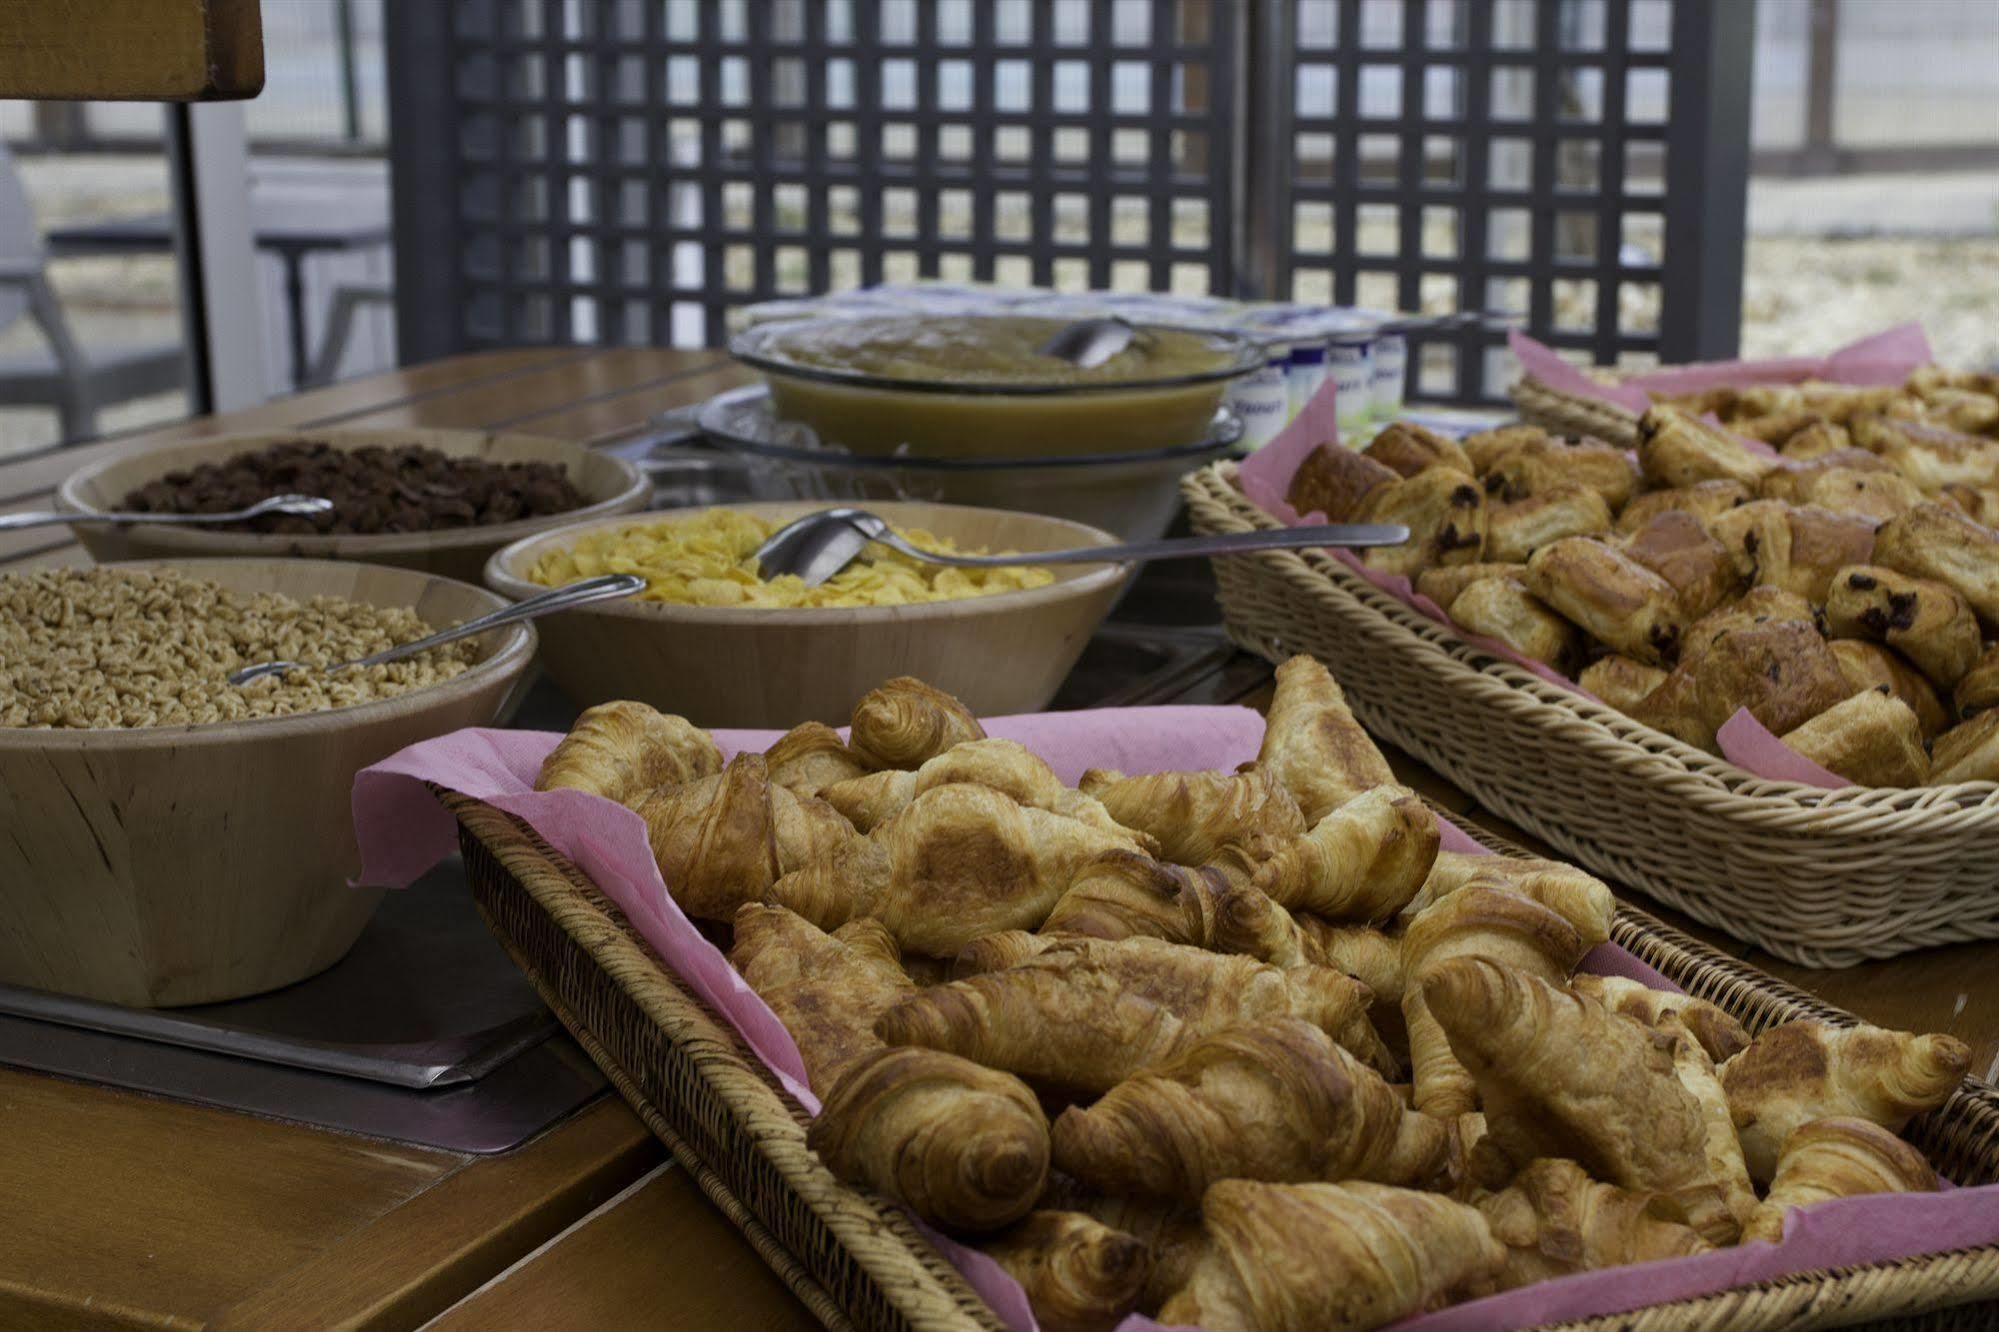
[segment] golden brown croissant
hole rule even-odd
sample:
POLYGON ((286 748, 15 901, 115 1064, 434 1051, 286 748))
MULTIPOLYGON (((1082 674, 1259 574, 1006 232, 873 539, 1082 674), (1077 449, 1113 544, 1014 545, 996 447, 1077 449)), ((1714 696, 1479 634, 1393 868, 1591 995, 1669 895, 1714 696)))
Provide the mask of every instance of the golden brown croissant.
POLYGON ((1384 465, 1402 477, 1413 476, 1434 466, 1447 466, 1470 474, 1474 469, 1463 448, 1450 437, 1413 422, 1396 421, 1382 428, 1361 452, 1366 458, 1384 465))
POLYGON ((1757 1205, 1757 1195, 1750 1180, 1725 1091, 1720 1084, 1715 1062, 1679 1018, 1671 1015, 1655 1030, 1670 1041, 1674 1069, 1683 1087, 1697 1102, 1705 1130, 1706 1153, 1711 1176, 1721 1188, 1724 1202, 1738 1226, 1746 1224, 1757 1205))
POLYGON ((1654 406, 1639 421, 1637 451, 1640 466, 1648 483, 1658 487, 1685 487, 1712 480, 1730 480, 1752 488, 1776 465, 1774 459, 1755 454, 1727 431, 1700 421, 1697 417, 1667 406, 1654 406))
POLYGON ((1041 927, 1042 933, 1082 935, 1106 939, 1148 936, 1176 943, 1210 946, 1215 938, 1221 898, 1232 890, 1219 871, 1169 864, 1131 850, 1109 851, 1082 866, 1041 927))
POLYGON ((1411 918, 1402 940, 1404 987, 1402 1009, 1408 1031, 1416 1107, 1446 1119, 1478 1108, 1475 1075, 1453 1054, 1454 1046, 1430 1005, 1425 978, 1454 959, 1478 956, 1556 983, 1564 980, 1587 949, 1577 932, 1562 916, 1523 895, 1475 883, 1450 894, 1411 918))
POLYGON ((882 1044, 872 1031, 875 1018, 916 987, 899 965, 899 950, 879 921, 852 921, 829 936, 791 911, 752 903, 741 907, 735 918, 731 963, 797 1041, 811 1088, 825 1095, 848 1063, 882 1044))
POLYGON ((1571 988, 1601 1003, 1607 1009, 1633 1018, 1652 1028, 1662 1028, 1668 1019, 1676 1019, 1694 1037, 1715 1063, 1722 1063, 1748 1046, 1751 1038, 1740 1022, 1718 1005, 1686 994, 1653 989, 1637 981, 1617 976, 1579 974, 1570 979, 1571 988))
POLYGON ((1862 786, 1904 787, 1922 784, 1929 775, 1930 763, 1916 715, 1903 701, 1890 695, 1886 685, 1856 693, 1781 737, 1791 750, 1862 786))
POLYGON ((1944 785, 1963 782, 1999 780, 1999 709, 1987 709, 1938 736, 1932 748, 1932 765, 1927 784, 1944 785))
POLYGON ((1687 620, 1675 589, 1661 577, 1602 540, 1590 537, 1569 537, 1540 548, 1530 559, 1526 585, 1540 600, 1616 651, 1652 665, 1672 660, 1687 620))
POLYGON ((1584 669, 1577 678, 1577 684, 1610 707, 1628 713, 1667 679, 1668 672, 1619 654, 1611 654, 1600 658, 1584 669))
POLYGON ((1506 1190, 1479 1198, 1474 1204, 1485 1217, 1493 1235, 1508 1250, 1499 1288, 1511 1289, 1568 1274, 1705 1252, 1713 1247, 1692 1230, 1672 1218, 1672 1209, 1653 1196, 1629 1192, 1616 1186, 1597 1182, 1574 1160, 1542 1158, 1520 1171, 1506 1190))
POLYGON ((1358 1179, 1423 1187, 1444 1181, 1452 1164, 1450 1136, 1443 1121, 1409 1110, 1389 1085, 1310 1022, 1287 1018, 1216 1032, 1196 1042, 1174 1059, 1121 1082, 1092 1106, 1065 1109, 1052 1128, 1055 1167, 1106 1193, 1137 1193, 1198 1203, 1209 1185, 1224 1178, 1244 1178, 1288 1182, 1358 1179))
POLYGON ((1197 1209, 1157 1199, 1103 1194, 1090 1190, 1056 1170, 1050 1170, 1049 1184, 1037 1206, 1042 1209, 1080 1212, 1108 1227, 1138 1239, 1148 1251, 1150 1272, 1137 1308, 1151 1314, 1186 1280, 1200 1242, 1200 1217, 1197 1209))
POLYGON ((1332 925, 1307 915, 1294 920, 1304 940, 1303 956, 1306 962, 1333 967, 1362 982, 1374 993, 1378 1002, 1399 1007, 1403 996, 1405 975, 1400 941, 1370 927, 1332 925))
POLYGON ((1430 870, 1440 843, 1436 818, 1419 797, 1404 788, 1385 784, 1349 801, 1317 821, 1308 833, 1277 850, 1257 871, 1252 884, 1284 907, 1311 912, 1327 919, 1379 923, 1393 917, 1416 894, 1430 870))
POLYGON ((1387 761, 1350 712, 1340 687, 1320 661, 1300 654, 1280 663, 1256 766, 1272 775, 1294 798, 1306 826, 1365 791, 1395 781, 1387 761))
POLYGON ((1479 1171, 1482 1178, 1502 1176, 1540 1157, 1571 1156, 1598 1178, 1635 1191, 1660 1193, 1679 1207, 1688 1224, 1712 1243, 1730 1243, 1740 1230, 1708 1159, 1708 1132, 1699 1102, 1677 1077, 1668 1039, 1581 996, 1485 958, 1460 957, 1428 971, 1419 987, 1455 1052, 1478 1082, 1488 1129, 1477 1150, 1497 1171, 1479 1171))
POLYGON ((829 725, 814 721, 794 727, 766 750, 765 755, 771 779, 802 797, 819 796, 828 786, 867 774, 869 769, 829 725))
POLYGON ((1935 580, 1956 589, 1973 607, 1986 628, 1999 628, 1999 533, 1976 522, 1949 504, 1930 502, 1884 524, 1877 533, 1872 562, 1912 576, 1935 580))
POLYGON ((957 743, 985 738, 985 732, 962 701, 917 679, 897 676, 864 696, 856 705, 851 719, 850 748, 866 763, 879 768, 914 769, 957 743))
POLYGON ((1825 608, 1827 635, 1836 638, 1863 638, 1881 642, 1901 653, 1938 687, 1949 689, 1971 668, 1982 652, 1981 630, 1969 604, 1951 587, 1931 580, 1911 577, 1879 566, 1854 566, 1838 570, 1828 593, 1825 608))
POLYGON ((632 805, 651 790, 689 782, 721 771, 721 755, 709 735, 679 716, 663 714, 638 701, 616 701, 587 708, 544 761, 535 785, 535 790, 576 789, 632 805))
POLYGON ((904 810, 917 796, 943 785, 966 782, 999 791, 1022 805, 1074 818, 1107 832, 1132 839, 1149 849, 1152 839, 1115 823, 1098 799, 1065 786, 1045 762, 1014 740, 990 738, 961 742, 912 771, 890 769, 853 778, 824 789, 822 797, 864 833, 904 810))
POLYGON ((1446 1197, 1364 1182, 1283 1184, 1231 1179, 1214 1185, 1203 1200, 1203 1239, 1187 1283, 1164 1303, 1160 1322, 1231 1332, 1363 1332, 1440 1305, 1466 1291, 1488 1284, 1501 1270, 1507 1256, 1478 1211, 1446 1197))
POLYGON ((1038 927, 1085 863, 1110 850, 1137 849, 1129 837, 1114 835, 1073 819, 1023 806, 983 785, 955 784, 930 789, 868 836, 850 841, 840 852, 787 874, 770 887, 770 899, 829 929, 861 915, 879 917, 906 949, 936 957, 952 957, 973 938, 1004 929, 1038 927))
POLYGON ((733 920, 741 905, 759 900, 781 875, 836 855, 861 842, 848 823, 822 801, 796 798, 789 790, 769 781, 764 757, 756 752, 739 753, 723 772, 684 785, 656 790, 636 808, 647 826, 649 843, 671 896, 690 917, 721 921, 733 920))
POLYGON ((806 1143, 840 1179, 867 1185, 905 1204, 926 1220, 949 1228, 978 1232, 995 1230, 1021 1218, 1031 1209, 1047 1177, 1049 1146, 1047 1120, 1032 1092, 1016 1078, 938 1050, 878 1047, 848 1064, 808 1129, 806 1143))
POLYGON ((1148 1246, 1140 1239, 1108 1226, 1088 1215, 1070 1211, 1036 1210, 1018 1223, 977 1246, 1021 1284, 1039 1327, 1047 1332, 1097 1332, 1111 1328, 1137 1307, 1153 1266, 1148 1246))
POLYGON ((1524 896, 1557 913, 1575 929, 1585 951, 1607 941, 1616 911, 1616 900, 1605 883, 1575 866, 1544 859, 1496 855, 1439 854, 1419 894, 1403 910, 1408 919, 1457 890, 1474 885, 1502 889, 1524 896))
POLYGON ((1945 1034, 1917 1035, 1869 1026, 1838 1028, 1814 1020, 1799 1020, 1767 1030, 1721 1068, 1721 1078, 1752 1176, 1761 1184, 1772 1179, 1781 1146, 1798 1127, 1815 1119, 1836 1116, 1863 1117, 1897 1132, 1915 1115, 1940 1106, 1957 1087, 1969 1064, 1970 1052, 1964 1042, 1945 1034))
POLYGON ((1888 1192, 1932 1192, 1938 1190, 1937 1176, 1921 1151, 1871 1120, 1849 1117, 1826 1117, 1799 1126, 1785 1141, 1768 1194, 1745 1226, 1743 1241, 1780 1242, 1788 1209, 1836 1198, 1888 1192))
POLYGON ((1104 781, 1085 773, 1083 790, 1099 799, 1116 824, 1148 834, 1158 842, 1160 858, 1182 865, 1228 868, 1231 852, 1245 869, 1263 862, 1280 846, 1303 833, 1307 824, 1290 794, 1270 773, 1256 770, 1245 772, 1166 772, 1104 781))
MULTIPOLYGON (((1939 696, 1920 671, 1891 650, 1876 643, 1847 639, 1830 640, 1829 647, 1853 693, 1883 685, 1915 713, 1924 739, 1932 739, 1949 727, 1951 719, 1939 696)), ((1973 712, 1978 708, 1967 705, 1967 694, 1976 694, 1979 666, 1973 666, 1951 695, 1958 708, 1973 712)), ((1999 686, 1999 671, 1988 677, 1993 686, 1999 686)), ((1999 701, 1999 693, 1994 693, 1994 701, 1999 701)))
POLYGON ((1681 510, 1703 521, 1748 501, 1752 493, 1748 487, 1733 480, 1712 480, 1685 487, 1661 489, 1637 495, 1621 510, 1616 526, 1618 532, 1628 534, 1638 531, 1660 513, 1681 510))

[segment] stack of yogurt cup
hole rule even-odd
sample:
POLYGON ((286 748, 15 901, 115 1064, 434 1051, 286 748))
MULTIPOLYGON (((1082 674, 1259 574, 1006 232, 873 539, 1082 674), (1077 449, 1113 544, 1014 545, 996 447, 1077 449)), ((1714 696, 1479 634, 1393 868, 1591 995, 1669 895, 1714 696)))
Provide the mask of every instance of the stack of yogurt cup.
POLYGON ((1245 424, 1240 448, 1247 453, 1269 442, 1330 379, 1335 386, 1336 420, 1343 441, 1355 448, 1402 411, 1406 390, 1407 345, 1403 335, 1375 331, 1395 317, 1388 313, 1306 306, 1271 306, 1252 310, 1236 324, 1237 329, 1262 343, 1267 353, 1264 369, 1233 382, 1226 403, 1245 424))

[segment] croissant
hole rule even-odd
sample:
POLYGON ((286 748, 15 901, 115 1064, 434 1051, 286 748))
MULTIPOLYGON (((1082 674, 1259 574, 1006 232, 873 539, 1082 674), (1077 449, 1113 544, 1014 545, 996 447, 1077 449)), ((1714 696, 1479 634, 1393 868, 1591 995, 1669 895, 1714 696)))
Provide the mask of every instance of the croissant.
POLYGON ((1271 900, 1262 890, 1249 885, 1229 884, 1216 899, 1212 933, 1204 945, 1219 952, 1240 953, 1284 967, 1323 963, 1314 954, 1303 924, 1289 911, 1271 900))
POLYGON ((740 906, 760 899, 782 874, 840 853, 861 841, 844 819, 818 799, 800 800, 784 787, 770 783, 763 755, 748 751, 737 755, 723 772, 685 785, 658 789, 636 807, 647 827, 649 843, 672 897, 690 917, 722 921, 732 920, 740 906))
POLYGON ((845 780, 823 790, 822 797, 864 833, 902 811, 921 793, 952 783, 970 783, 999 791, 1022 805, 1068 816, 1149 847, 1152 840, 1117 824, 1095 797, 1065 787, 1045 762, 1016 741, 992 738, 961 742, 912 771, 891 769, 845 780))
POLYGON ((1555 983, 1565 979, 1586 950, 1576 930, 1557 913, 1521 895, 1494 887, 1472 885, 1454 892, 1411 919, 1402 941, 1404 983, 1402 1009, 1408 1032, 1416 1108, 1447 1118, 1478 1108, 1475 1077, 1459 1060, 1427 997, 1426 977, 1453 958, 1483 957, 1555 983))
POLYGON ((640 701, 616 701, 587 708, 544 761, 535 784, 535 790, 576 789, 631 805, 651 790, 692 781, 721 771, 721 754, 710 737, 680 716, 662 714, 640 701))
POLYGON ((1510 1289, 1577 1272, 1702 1253, 1713 1247, 1692 1230, 1672 1218, 1671 1209, 1654 1198, 1595 1181, 1572 1160, 1541 1159, 1521 1170, 1506 1190, 1479 1198, 1474 1205, 1484 1216, 1495 1239, 1508 1250, 1499 1282, 1500 1289, 1510 1289))
POLYGON ((1105 1195, 1089 1189, 1057 1170, 1050 1170, 1049 1183, 1037 1205, 1038 1209, 1071 1211, 1084 1214, 1103 1225, 1139 1240, 1148 1251, 1150 1271, 1137 1307, 1142 1311, 1155 1313, 1162 1302, 1185 1283, 1201 1239, 1199 1209, 1157 1199, 1125 1195, 1105 1195))
POLYGON ((1848 1117, 1826 1117, 1799 1126, 1786 1140, 1767 1196, 1745 1226, 1743 1241, 1781 1242, 1787 1210, 1834 1198, 1886 1192, 1934 1192, 1938 1178, 1921 1151, 1871 1120, 1848 1117))
POLYGON ((788 910, 751 903, 742 907, 735 916, 730 962, 793 1035, 806 1066, 808 1082, 816 1091, 827 1092, 849 1062, 882 1044, 872 1031, 875 1018, 916 987, 899 966, 899 952, 893 939, 877 921, 859 919, 829 935, 788 910))
POLYGON ((1721 1086, 1713 1059, 1678 1017, 1668 1017, 1656 1031, 1670 1041, 1674 1070, 1683 1088, 1694 1098, 1703 1120, 1707 1161, 1711 1176, 1721 1188, 1724 1202, 1738 1226, 1746 1223, 1758 1204, 1755 1189, 1751 1183, 1725 1091, 1721 1086))
POLYGON ((1042 933, 1082 935, 1106 939, 1148 936, 1176 943, 1209 946, 1215 937, 1221 897, 1233 891, 1218 870, 1177 866, 1132 851, 1114 849, 1083 865, 1041 926, 1042 933))
POLYGON ((1819 1021, 1799 1020, 1770 1029, 1721 1067, 1721 1078, 1752 1177, 1762 1184, 1773 1178, 1781 1146, 1797 1128, 1814 1119, 1835 1116, 1861 1117, 1898 1132, 1912 1116, 1940 1106, 1957 1087, 1969 1064, 1970 1052, 1964 1042, 1947 1035, 1916 1035, 1869 1026, 1835 1028, 1819 1021))
POLYGON ((1203 1239, 1186 1284, 1164 1303, 1158 1318, 1161 1323, 1202 1327, 1222 1332, 1363 1332, 1437 1306, 1466 1291, 1487 1284, 1501 1272, 1507 1256, 1478 1211, 1445 1197, 1366 1182, 1283 1184, 1228 1179, 1213 1186, 1203 1200, 1203 1239))
POLYGON ((1440 837, 1436 818, 1418 796, 1402 787, 1383 785, 1358 796, 1320 819, 1304 836, 1282 847, 1257 871, 1252 884, 1284 907, 1309 911, 1329 919, 1377 923, 1393 917, 1421 887, 1437 854, 1440 837))
POLYGON ((1031 1209, 1046 1180, 1049 1156, 1048 1123, 1032 1092, 1016 1078, 944 1052, 910 1048, 877 1048, 848 1063, 808 1128, 806 1143, 838 1178, 871 1187, 903 1203, 926 1220, 949 1228, 977 1232, 995 1230, 1019 1219, 1031 1209))
POLYGON ((1478 1151, 1502 1172, 1546 1156, 1572 1156, 1596 1177, 1634 1191, 1660 1193, 1677 1205, 1690 1226, 1712 1243, 1730 1243, 1740 1231, 1708 1160, 1708 1132, 1698 1100, 1681 1083, 1665 1038, 1582 997, 1483 957, 1459 957, 1426 973, 1420 989, 1453 1049, 1478 1082, 1488 1126, 1478 1151))
POLYGON ((786 787, 800 797, 820 796, 827 787, 867 774, 868 769, 832 728, 815 720, 795 727, 764 751, 771 780, 786 787))
POLYGON ((1305 832, 1306 825, 1294 799, 1278 781, 1265 772, 1170 772, 1128 777, 1107 781, 1085 774, 1084 790, 1098 798, 1118 825, 1143 832, 1158 841, 1160 858, 1179 864, 1198 866, 1221 861, 1234 850, 1245 864, 1256 864, 1268 858, 1278 847, 1305 832))
POLYGON ((1364 1179, 1425 1187, 1444 1178, 1451 1163, 1451 1137, 1443 1121, 1410 1111, 1389 1085, 1308 1021, 1287 1018, 1221 1031, 1195 1042, 1174 1059, 1121 1082, 1093 1106, 1065 1109, 1053 1124, 1053 1159, 1057 1168, 1104 1192, 1131 1192, 1198 1203, 1210 1184, 1229 1177, 1281 1181, 1364 1179))
POLYGON ((1266 717, 1266 728, 1256 765, 1273 776, 1293 796, 1307 826, 1367 790, 1395 782, 1388 763, 1348 708, 1342 690, 1323 664, 1310 656, 1293 656, 1276 667, 1274 692, 1266 717))
POLYGON ((1153 1260, 1145 1242, 1079 1212, 1038 1210, 978 1247, 1023 1286, 1038 1326, 1046 1332, 1096 1332, 1109 1329, 1136 1308, 1148 1282, 1153 1260))
POLYGON ((1107 851, 1136 848, 1129 837, 1110 834, 1073 819, 1022 806, 988 787, 955 783, 929 790, 867 837, 851 840, 840 852, 786 874, 769 888, 771 899, 827 929, 859 916, 879 917, 907 950, 948 959, 973 938, 999 930, 1038 927, 1084 864, 1107 851))
POLYGON ((1694 1037, 1715 1063, 1722 1063, 1748 1046, 1751 1039, 1742 1024, 1718 1005, 1685 994, 1653 989, 1635 980, 1613 976, 1578 974, 1571 979, 1570 988, 1599 1002, 1610 1011, 1623 1014, 1658 1029, 1674 1018, 1694 1037))
POLYGON ((1303 938, 1303 958, 1309 963, 1336 968, 1366 985, 1380 1001, 1399 1007, 1404 991, 1405 970, 1401 943, 1378 930, 1366 927, 1332 925, 1310 916, 1300 916, 1294 921, 1303 938))
POLYGON ((897 676, 864 696, 853 710, 849 745, 862 762, 878 768, 914 769, 957 743, 985 738, 985 732, 962 701, 917 679, 897 676))
POLYGON ((1586 951, 1608 940, 1616 909, 1616 900, 1604 882, 1573 866, 1552 860, 1512 856, 1439 852, 1420 891, 1402 911, 1409 919, 1435 902, 1473 883, 1504 889, 1530 899, 1562 916, 1577 932, 1586 951))

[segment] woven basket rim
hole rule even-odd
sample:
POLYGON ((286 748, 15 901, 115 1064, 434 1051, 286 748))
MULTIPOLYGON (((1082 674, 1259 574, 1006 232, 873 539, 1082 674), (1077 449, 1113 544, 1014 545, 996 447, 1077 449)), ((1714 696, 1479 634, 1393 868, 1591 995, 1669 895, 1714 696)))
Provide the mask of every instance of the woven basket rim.
MULTIPOLYGON (((1759 777, 1602 704, 1556 686, 1465 641, 1455 628, 1432 620, 1377 589, 1320 550, 1259 552, 1238 558, 1264 560, 1298 580, 1324 581, 1409 635, 1409 647, 1430 654, 1465 690, 1534 710, 1545 724, 1584 725, 1621 749, 1617 761, 1659 766, 1659 783, 1674 794, 1725 813, 1754 817, 1764 827, 1861 835, 1878 832, 1956 834, 1999 823, 1999 783, 1985 781, 1903 788, 1853 786, 1829 789, 1759 777)), ((1223 462, 1192 472, 1182 484, 1187 496, 1221 504, 1239 523, 1267 529, 1282 526, 1233 485, 1234 464, 1223 462)))
MULTIPOLYGON (((752 1053, 738 1032, 689 990, 577 867, 539 838, 525 822, 479 800, 432 785, 432 789, 468 833, 487 847, 509 872, 521 852, 546 864, 559 888, 515 878, 545 912, 544 892, 563 891, 616 927, 624 954, 606 973, 649 1013, 658 1007, 677 1007, 717 1031, 718 1039, 686 1052, 704 1075, 720 1069, 736 1079, 747 1073, 794 1125, 805 1112, 752 1053), (651 969, 649 994, 637 994, 632 959, 641 958, 651 969)), ((1588 1317, 1556 1325, 1565 1332, 1602 1332, 1631 1327, 1634 1317, 1691 1316, 1724 1300, 1793 1299, 1799 1287, 1842 1287, 1855 1279, 1881 1283, 1902 1310, 1948 1309, 1999 1295, 1999 1244, 1800 1273, 1622 1313, 1588 1317), (1988 1271, 1974 1284, 1953 1283, 1924 1292, 1968 1256, 1988 1271), (1933 1304, 1922 1303, 1928 1294, 1962 1295, 1933 1304)), ((1710 948, 1647 914, 1620 903, 1613 938, 1651 946, 1667 964, 1659 969, 1693 994, 1705 979, 1748 987, 1775 1007, 1851 1025, 1860 1020, 1710 948)), ((918 1237, 899 1208, 876 1209, 874 1196, 833 1179, 814 1158, 808 1158, 834 1194, 876 1215, 901 1245, 903 1265, 952 1294, 968 1322, 992 1326, 995 1316, 932 1245, 918 1237)), ((1969 1078, 1931 1118, 1976 1117, 1999 1123, 1999 1091, 1969 1078)), ((1475 828, 1475 838, 1498 853, 1525 856, 1522 848, 1475 828)), ((601 967, 606 962, 590 941, 570 935, 601 967)), ((821 1216, 838 1237, 840 1229, 810 1197, 799 1200, 821 1216)), ((1870 1317, 1862 1291, 1847 1306, 1870 1317)), ((879 1232, 869 1248, 878 1263, 885 1257, 879 1232)), ((628 1078, 613 1078, 613 1083, 628 1099, 633 1089, 628 1078)), ((736 1099, 722 1096, 733 1117, 744 1113, 736 1099)), ((786 1184, 795 1189, 800 1182, 780 1164, 786 1184)), ((567 1026, 574 1017, 564 1005, 556 1010, 567 1026)), ((587 1052, 607 1048, 593 1039, 583 1043, 587 1052)), ((1732 996, 1723 992, 1714 1000, 1725 1007, 1732 996)), ((1987 1147, 1999 1157, 1999 1135, 1987 1147)), ((644 1114, 640 1115, 652 1127, 658 1114, 644 1114)))

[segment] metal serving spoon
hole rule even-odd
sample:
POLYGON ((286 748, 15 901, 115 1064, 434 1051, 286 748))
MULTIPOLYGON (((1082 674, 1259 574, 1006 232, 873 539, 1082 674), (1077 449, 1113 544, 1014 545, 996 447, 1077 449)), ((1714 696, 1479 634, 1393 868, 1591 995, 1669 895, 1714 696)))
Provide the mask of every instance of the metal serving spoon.
MULTIPOLYGON (((570 583, 417 640, 402 644, 357 660, 324 667, 327 672, 384 664, 410 657, 428 649, 498 627, 598 601, 620 598, 636 594, 648 585, 644 578, 631 574, 610 574, 570 583)), ((261 677, 302 668, 301 662, 282 660, 259 663, 237 670, 228 677, 229 684, 241 686, 261 677)))
POLYGON ((1101 366, 1131 345, 1141 332, 1124 318, 1112 316, 1083 319, 1069 324, 1058 330, 1037 348, 1039 354, 1065 360, 1083 370, 1101 366))
POLYGON ((853 561, 872 540, 924 561, 958 567, 993 567, 1072 563, 1108 563, 1334 545, 1353 547, 1396 545, 1409 540, 1408 528, 1394 524, 1334 524, 1108 545, 1056 551, 1034 551, 1003 555, 957 555, 928 551, 910 544, 891 530, 885 519, 856 508, 834 508, 803 516, 775 532, 752 555, 762 576, 767 579, 794 573, 808 586, 820 586, 853 561))
POLYGON ((228 513, 188 514, 124 512, 75 513, 40 511, 0 515, 0 531, 60 524, 163 524, 208 525, 240 522, 271 513, 306 516, 330 512, 334 506, 329 499, 298 494, 272 496, 243 509, 228 513))

